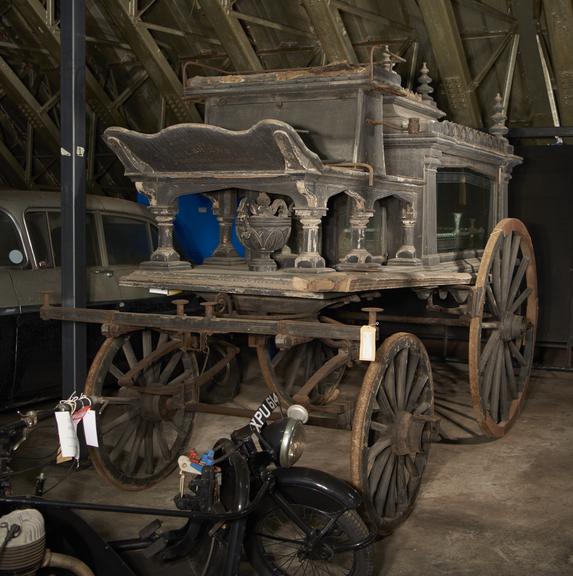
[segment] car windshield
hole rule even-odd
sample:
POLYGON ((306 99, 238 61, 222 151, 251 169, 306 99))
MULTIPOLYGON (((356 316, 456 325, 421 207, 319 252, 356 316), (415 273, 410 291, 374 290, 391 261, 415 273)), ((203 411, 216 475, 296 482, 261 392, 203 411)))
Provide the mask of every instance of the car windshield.
POLYGON ((24 253, 17 228, 11 218, 5 212, 0 212, 0 266, 4 267, 8 266, 17 267, 21 267, 25 260, 24 253))

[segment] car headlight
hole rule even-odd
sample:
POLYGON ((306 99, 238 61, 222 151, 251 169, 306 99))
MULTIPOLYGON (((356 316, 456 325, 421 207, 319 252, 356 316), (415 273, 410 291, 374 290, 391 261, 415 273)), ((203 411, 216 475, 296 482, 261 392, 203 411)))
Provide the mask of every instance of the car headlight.
POLYGON ((304 449, 305 435, 304 427, 301 421, 290 418, 289 418, 269 424, 262 432, 262 436, 269 444, 273 450, 277 463, 281 466, 286 468, 295 464, 301 457, 304 449))

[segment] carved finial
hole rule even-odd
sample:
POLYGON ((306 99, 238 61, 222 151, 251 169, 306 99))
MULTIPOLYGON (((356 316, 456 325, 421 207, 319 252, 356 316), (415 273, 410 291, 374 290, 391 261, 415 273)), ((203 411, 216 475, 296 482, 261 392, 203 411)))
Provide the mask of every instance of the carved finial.
POLYGON ((435 91, 431 85, 432 79, 429 75, 429 69, 426 62, 424 62, 420 70, 420 75, 418 78, 419 85, 417 89, 417 93, 421 95, 423 101, 430 104, 434 105, 436 104, 434 100, 431 95, 435 91))
POLYGON ((391 53, 389 49, 389 45, 385 45, 383 49, 382 58, 382 65, 385 72, 391 73, 393 70, 394 63, 392 62, 391 53))
POLYGON ((495 98, 493 109, 495 111, 491 117, 493 121, 492 125, 489 129, 489 133, 499 138, 504 138, 507 133, 508 133, 508 129, 505 123, 507 117, 503 105, 503 100, 501 95, 498 92, 495 98))

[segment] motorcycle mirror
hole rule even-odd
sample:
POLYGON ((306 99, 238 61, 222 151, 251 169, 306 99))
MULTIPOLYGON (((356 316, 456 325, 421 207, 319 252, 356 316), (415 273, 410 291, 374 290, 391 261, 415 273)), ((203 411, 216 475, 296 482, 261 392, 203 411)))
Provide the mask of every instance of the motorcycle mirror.
POLYGON ((287 411, 287 415, 288 417, 301 422, 305 425, 307 423, 309 418, 309 414, 306 408, 302 405, 294 404, 289 407, 287 411))

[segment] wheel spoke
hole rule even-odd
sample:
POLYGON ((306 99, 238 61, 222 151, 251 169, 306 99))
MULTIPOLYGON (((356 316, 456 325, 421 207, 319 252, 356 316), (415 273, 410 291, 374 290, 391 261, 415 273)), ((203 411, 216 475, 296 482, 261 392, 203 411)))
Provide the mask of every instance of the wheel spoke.
POLYGON ((405 409, 405 402, 410 396, 415 377, 418 367, 420 360, 420 355, 413 350, 409 350, 408 363, 405 391, 403 404, 398 408, 405 409))
POLYGON ((152 334, 150 330, 144 330, 142 333, 142 349, 144 358, 150 355, 153 349, 152 346, 152 334))
POLYGON ((383 387, 387 394, 387 397, 392 408, 394 414, 398 413, 397 412, 396 385, 396 379, 394 362, 391 361, 385 373, 384 378, 384 382, 383 387))
POLYGON ((130 369, 133 369, 137 364, 137 359, 134 352, 132 345, 128 338, 124 343, 122 347, 125 357, 128 363, 130 369))
POLYGON ((513 341, 509 341, 509 346, 511 353, 521 366, 526 366, 527 362, 523 356, 520 352, 516 345, 513 341))
POLYGON ((505 346, 500 350, 501 364, 500 377, 501 383, 499 403, 500 409, 500 417, 501 421, 507 420, 509 413, 509 407, 511 402, 509 399, 510 394, 509 389, 509 380, 506 367, 505 346))
POLYGON ((484 372, 483 373, 483 377, 480 388, 481 388, 480 393, 481 393, 483 406, 486 408, 489 406, 489 398, 492 385, 493 374, 496 363, 495 359, 497 354, 493 353, 490 356, 490 361, 488 362, 484 372))
POLYGON ((413 411, 425 387, 429 380, 429 376, 425 373, 421 373, 418 377, 414 386, 408 398, 407 406, 405 410, 409 412, 413 411))
POLYGON ((162 430, 161 421, 154 428, 154 432, 161 455, 164 461, 171 461, 171 450, 170 450, 162 430))
POLYGON ((405 458, 404 462, 409 474, 412 479, 420 478, 420 474, 418 470, 415 462, 409 454, 405 456, 405 458))
POLYGON ((392 474, 390 480, 390 485, 388 490, 388 494, 386 502, 385 512, 385 516, 390 517, 394 517, 397 511, 396 509, 397 489, 396 484, 397 478, 398 458, 396 455, 393 460, 393 467, 392 474))
POLYGON ((495 365, 493 377, 490 406, 490 413, 495 422, 499 422, 499 414, 500 392, 501 386, 503 385, 502 381, 503 357, 503 349, 499 347, 496 349, 495 360, 495 365))
POLYGON ((161 332, 158 339, 157 344, 155 348, 157 350, 161 348, 164 344, 166 344, 169 339, 169 334, 166 332, 161 332))
POLYGON ((511 305, 510 310, 511 313, 515 313, 515 312, 524 301, 529 297, 532 292, 532 288, 526 288, 515 300, 511 305))
POLYGON ((372 421, 370 425, 371 429, 383 434, 387 433, 389 429, 389 426, 385 424, 376 421, 372 421))
POLYGON ((374 462, 378 457, 385 449, 390 447, 392 443, 392 439, 388 437, 377 440, 368 450, 368 470, 371 469, 374 462))
POLYGON ((484 348, 480 357, 479 364, 479 369, 481 373, 484 370, 493 352, 496 348, 500 338, 499 332, 496 330, 491 333, 491 334, 484 348))
POLYGON ((511 231, 504 237, 502 259, 501 284, 501 289, 502 299, 500 304, 501 310, 505 310, 507 305, 507 300, 506 300, 509 289, 510 281, 510 274, 512 270, 510 270, 511 258, 510 250, 511 251, 513 233, 511 231))
POLYGON ((501 258, 499 246, 498 242, 498 247, 493 257, 493 268, 492 272, 493 288, 495 298, 499 305, 501 311, 502 307, 502 302, 503 300, 501 288, 501 258))
POLYGON ((397 411, 403 410, 405 401, 406 382, 406 378, 408 359, 408 348, 404 348, 398 352, 395 362, 396 366, 395 382, 396 390, 396 405, 397 411))
POLYGON ((375 494, 377 490, 383 473, 392 455, 391 449, 385 449, 373 462, 372 467, 368 467, 369 471, 368 475, 369 489, 370 494, 375 494))
POLYGON ((129 410, 127 410, 112 420, 106 421, 100 426, 102 436, 104 436, 119 426, 128 422, 129 422, 133 415, 129 410))
POLYGON ((154 461, 153 438, 153 431, 154 427, 152 423, 148 421, 145 431, 143 451, 144 465, 144 470, 147 475, 152 475, 154 468, 154 461))
POLYGON ((124 372, 121 371, 115 364, 111 363, 109 370, 109 374, 110 373, 118 380, 122 377, 124 376, 124 372))
POLYGON ((165 367, 161 373, 159 379, 159 385, 166 385, 170 378, 175 368, 181 359, 182 353, 181 351, 177 351, 176 353, 171 356, 165 367))
POLYGON ((530 260, 526 255, 523 255, 522 259, 518 268, 512 281, 508 298, 508 302, 512 302, 515 298, 522 281, 524 275, 526 271, 529 264, 530 260))
POLYGON ((390 453, 389 461, 386 465, 379 485, 374 497, 375 507, 380 516, 384 516, 384 512, 389 490, 392 475, 395 465, 395 454, 390 453))
POLYGON ((490 284, 488 283, 485 288, 486 290, 486 296, 489 302, 493 312, 496 318, 500 318, 501 316, 500 310, 494 295, 490 284))
POLYGON ((407 483, 405 465, 406 456, 400 454, 397 461, 397 476, 396 480, 397 486, 397 504, 399 510, 404 510, 408 505, 408 500, 407 483))
POLYGON ((515 379, 515 375, 509 347, 507 343, 505 343, 504 346, 505 366, 507 374, 508 379, 509 391, 512 399, 518 398, 518 394, 517 385, 515 379))
POLYGON ((119 440, 115 444, 112 449, 109 455, 110 461, 115 461, 121 454, 124 450, 127 443, 131 438, 135 432, 138 424, 137 422, 133 422, 132 426, 129 426, 125 428, 119 440))
POLYGON ((295 382, 299 376, 300 367, 305 354, 296 354, 293 363, 291 367, 289 367, 289 371, 287 375, 287 379, 284 386, 286 394, 291 395, 294 387, 295 382))
POLYGON ((147 424, 148 423, 141 419, 138 425, 127 461, 125 470, 130 475, 134 475, 139 467, 141 446, 144 438, 144 434, 147 424))
POLYGON ((378 390, 377 399, 379 403, 382 414, 388 418, 392 419, 391 418, 395 417, 395 413, 389 401, 383 384, 381 384, 378 390))

